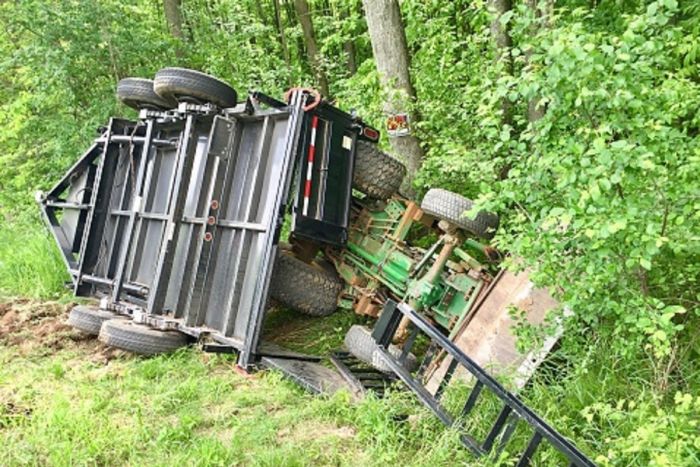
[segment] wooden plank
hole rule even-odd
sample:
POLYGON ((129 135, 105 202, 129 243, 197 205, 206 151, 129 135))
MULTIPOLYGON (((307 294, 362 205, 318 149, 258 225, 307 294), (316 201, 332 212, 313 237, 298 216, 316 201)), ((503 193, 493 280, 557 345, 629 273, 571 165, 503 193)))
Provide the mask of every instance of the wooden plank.
MULTIPOLYGON (((510 316, 510 307, 515 307, 522 311, 530 324, 537 325, 543 324, 549 312, 559 306, 546 289, 536 289, 529 279, 530 274, 527 270, 517 274, 506 271, 501 272, 495 285, 472 313, 470 318, 454 335, 453 341, 457 347, 493 375, 507 375, 512 378, 512 389, 522 388, 560 337, 562 329, 558 329, 554 336, 548 337, 540 347, 529 350, 523 354, 517 350, 513 329, 516 323, 510 316)), ((427 388, 434 393, 447 372, 452 359, 447 357, 439 364, 427 383, 427 388)), ((458 368, 452 379, 468 381, 471 376, 462 368, 458 368)))

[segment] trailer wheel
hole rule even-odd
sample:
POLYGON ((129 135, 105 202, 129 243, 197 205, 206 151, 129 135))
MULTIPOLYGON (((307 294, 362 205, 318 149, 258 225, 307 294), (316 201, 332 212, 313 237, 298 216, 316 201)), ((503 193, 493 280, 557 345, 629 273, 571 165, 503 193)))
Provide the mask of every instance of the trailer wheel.
POLYGON ((175 331, 163 331, 151 328, 147 326, 138 324, 128 320, 110 320, 103 323, 99 336, 99 340, 110 346, 138 354, 145 355, 153 355, 171 352, 188 344, 188 339, 185 334, 175 331))
POLYGON ((328 316, 336 310, 338 305, 338 298, 343 287, 342 281, 334 271, 316 262, 309 264, 302 261, 295 257, 290 251, 280 250, 278 254, 270 284, 270 296, 275 300, 284 305, 310 316, 328 316))
POLYGON ((494 213, 483 211, 479 212, 473 219, 465 215, 465 212, 470 210, 473 205, 473 201, 458 194, 443 189, 433 188, 428 191, 421 202, 421 209, 426 213, 438 219, 446 221, 477 236, 488 240, 493 237, 499 224, 499 217, 494 213))
POLYGON ((354 187, 371 198, 385 201, 397 192, 406 173, 406 169, 403 163, 378 149, 376 145, 365 141, 357 140, 356 155, 353 182, 354 187))
POLYGON ((214 77, 198 71, 183 68, 167 67, 157 72, 154 81, 154 89, 157 94, 164 98, 179 101, 201 103, 209 102, 223 108, 236 106, 237 100, 237 93, 233 88, 224 82, 214 77))
POLYGON ((159 96, 154 90, 154 81, 141 78, 124 78, 117 83, 117 96, 120 101, 126 105, 137 110, 144 108, 155 110, 165 110, 174 108, 177 104, 174 100, 159 96))
POLYGON ((71 326, 88 334, 94 335, 98 335, 102 325, 105 321, 113 319, 120 319, 119 315, 109 311, 101 310, 95 307, 79 305, 71 309, 67 322, 71 326))
MULTIPOLYGON (((346 334, 344 342, 349 352, 359 359, 384 372, 391 372, 390 367, 386 364, 378 350, 378 346, 371 335, 371 330, 365 326, 357 325, 353 325, 346 334)), ((409 352, 403 365, 410 371, 417 369, 417 360, 414 354, 409 352)), ((402 353, 402 349, 392 343, 388 349, 390 354, 398 359, 402 353)))

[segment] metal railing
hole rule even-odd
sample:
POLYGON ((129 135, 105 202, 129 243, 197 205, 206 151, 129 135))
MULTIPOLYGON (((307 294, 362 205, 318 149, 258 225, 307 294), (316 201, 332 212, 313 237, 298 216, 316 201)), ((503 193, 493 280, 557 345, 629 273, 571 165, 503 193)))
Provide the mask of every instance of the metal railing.
MULTIPOLYGON (((379 347, 379 353, 389 367, 441 421, 446 427, 455 427, 459 429, 461 442, 477 456, 490 455, 497 447, 496 456, 505 449, 521 420, 531 427, 532 434, 525 448, 520 454, 516 465, 520 467, 529 465, 543 441, 548 443, 568 460, 570 466, 588 467, 596 465, 572 443, 548 424, 465 354, 435 327, 405 303, 398 303, 388 300, 372 334, 379 347), (410 351, 419 333, 424 333, 430 340, 432 344, 451 358, 447 371, 433 395, 418 377, 414 377, 402 363, 410 351), (496 420, 489 430, 484 440, 480 442, 476 437, 463 431, 461 422, 467 418, 478 403, 480 396, 484 391, 489 391, 499 399, 502 405, 496 420), (447 386, 458 367, 464 368, 474 378, 475 383, 462 407, 459 417, 453 417, 443 405, 441 400, 447 386), (397 358, 387 351, 403 317, 410 320, 411 332, 404 346, 402 354, 397 358)), ((434 352, 429 352, 425 359, 431 359, 434 352)))

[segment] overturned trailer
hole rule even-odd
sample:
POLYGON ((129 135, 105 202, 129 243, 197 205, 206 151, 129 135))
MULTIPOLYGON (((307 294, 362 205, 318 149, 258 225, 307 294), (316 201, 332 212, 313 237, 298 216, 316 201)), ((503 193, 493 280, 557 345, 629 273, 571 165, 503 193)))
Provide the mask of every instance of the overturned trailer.
POLYGON ((340 244, 346 236, 354 159, 353 154, 357 139, 378 135, 357 119, 324 102, 314 101, 308 92, 291 92, 288 102, 281 102, 259 93, 252 93, 243 104, 223 109, 209 103, 193 103, 186 99, 173 109, 142 108, 137 121, 112 118, 88 150, 52 189, 38 197, 44 217, 60 248, 77 296, 102 297, 104 309, 135 315, 137 321, 162 330, 176 330, 198 338, 201 334, 240 353, 240 365, 247 368, 255 359, 272 266, 287 204, 292 203, 292 231, 322 242, 340 244), (318 156, 316 161, 303 157, 312 140, 318 156))
POLYGON ((420 206, 396 194, 405 170, 400 163, 375 148, 380 132, 328 103, 312 90, 292 89, 283 102, 256 91, 239 103, 235 91, 223 82, 193 70, 166 68, 153 81, 129 78, 119 83, 118 95, 124 103, 140 110, 137 120, 111 118, 90 147, 51 190, 36 195, 45 220, 62 253, 76 296, 100 298, 100 308, 75 307, 68 322, 81 329, 98 335, 106 344, 149 355, 173 349, 193 339, 202 342, 204 350, 235 353, 243 370, 259 365, 278 369, 312 391, 326 392, 345 387, 357 395, 367 390, 378 391, 401 379, 446 425, 455 426, 455 417, 448 415, 439 400, 452 380, 468 372, 475 384, 461 416, 468 415, 482 389, 491 390, 505 405, 483 444, 465 434, 462 442, 478 456, 503 448, 520 420, 535 430, 518 464, 527 465, 541 441, 546 441, 573 465, 593 465, 584 455, 489 376, 449 339, 464 338, 467 325, 499 281, 460 244, 470 245, 488 257, 496 252, 468 236, 490 238, 498 224, 497 217, 481 212, 474 220, 463 217, 472 202, 446 190, 431 190, 420 206), (321 357, 302 355, 259 342, 265 309, 270 296, 309 315, 325 315, 339 307, 380 319, 374 331, 354 325, 345 339, 348 347, 329 356, 334 369, 320 364, 321 357), (440 230, 439 240, 425 250, 408 244, 409 231, 420 224, 440 230), (420 331, 432 341, 423 356, 411 353, 420 331), (280 242, 283 230, 291 245, 280 242), (288 271, 302 271, 292 281, 288 271))

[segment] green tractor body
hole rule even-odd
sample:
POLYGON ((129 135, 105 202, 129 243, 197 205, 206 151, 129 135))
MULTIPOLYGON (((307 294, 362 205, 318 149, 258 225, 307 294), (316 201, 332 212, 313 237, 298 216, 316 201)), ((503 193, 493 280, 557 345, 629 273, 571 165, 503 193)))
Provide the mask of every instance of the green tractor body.
POLYGON ((377 317, 387 298, 407 302, 415 309, 425 314, 447 331, 454 329, 466 318, 470 309, 491 278, 485 267, 466 250, 484 251, 485 246, 474 240, 466 240, 456 228, 442 233, 427 249, 411 245, 407 239, 416 231, 431 226, 436 220, 425 213, 416 203, 395 196, 383 203, 357 201, 353 207, 347 245, 343 250, 326 249, 326 254, 332 261, 346 285, 340 301, 340 308, 352 308, 359 314, 377 317))

